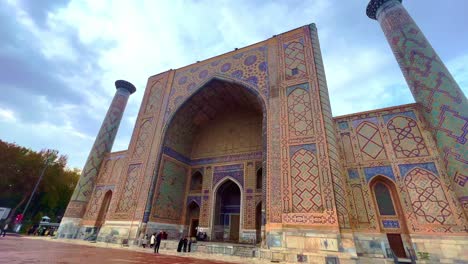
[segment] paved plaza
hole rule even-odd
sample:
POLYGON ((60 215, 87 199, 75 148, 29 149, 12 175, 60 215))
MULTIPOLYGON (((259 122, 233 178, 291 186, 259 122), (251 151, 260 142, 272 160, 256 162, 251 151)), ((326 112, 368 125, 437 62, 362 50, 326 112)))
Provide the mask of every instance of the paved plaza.
POLYGON ((149 249, 148 253, 123 249, 107 248, 103 248, 91 246, 43 240, 44 239, 33 239, 17 236, 8 236, 0 238, 0 263, 83 263, 87 264, 98 263, 102 264, 107 263, 157 263, 163 264, 168 263, 175 264, 180 263, 199 264, 203 263, 224 264, 229 262, 213 261, 160 254, 153 254, 149 249))

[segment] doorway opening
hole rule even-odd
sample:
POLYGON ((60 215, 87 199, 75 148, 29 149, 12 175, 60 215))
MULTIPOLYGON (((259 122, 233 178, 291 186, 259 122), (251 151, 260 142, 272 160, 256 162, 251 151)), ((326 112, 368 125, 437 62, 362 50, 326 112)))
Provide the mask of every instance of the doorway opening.
POLYGON ((189 237, 196 237, 198 229, 199 223, 200 206, 195 202, 193 200, 189 205, 187 209, 186 225, 188 226, 188 233, 189 237))
POLYGON ((105 221, 106 217, 109 207, 112 196, 112 191, 110 190, 105 193, 96 221, 96 228, 99 230, 102 226, 105 221))
POLYGON ((240 224, 241 206, 241 191, 238 185, 231 180, 227 180, 219 186, 216 192, 214 216, 213 236, 213 240, 218 241, 235 242, 239 241, 240 224))
POLYGON ((401 234, 407 233, 407 230, 397 190, 395 184, 388 178, 378 175, 369 183, 374 197, 374 202, 378 218, 381 228, 381 232, 386 233, 390 248, 395 256, 399 258, 407 258, 401 234))
POLYGON ((262 204, 263 203, 259 202, 256 207, 255 214, 255 220, 256 238, 256 243, 262 242, 261 241, 261 214, 262 204))

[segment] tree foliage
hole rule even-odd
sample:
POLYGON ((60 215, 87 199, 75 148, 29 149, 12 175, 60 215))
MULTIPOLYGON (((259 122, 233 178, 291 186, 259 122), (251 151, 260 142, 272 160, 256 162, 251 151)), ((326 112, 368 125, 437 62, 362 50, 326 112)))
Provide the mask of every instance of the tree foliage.
POLYGON ((63 155, 54 154, 50 157, 46 149, 39 152, 0 140, 0 207, 7 207, 12 208, 10 218, 17 214, 22 212, 46 163, 47 157, 54 161, 47 166, 43 177, 24 217, 26 223, 38 222, 42 216, 47 215, 55 222, 63 215, 76 184, 79 178, 80 172, 78 169, 69 169, 66 167, 67 163, 67 157, 63 155))

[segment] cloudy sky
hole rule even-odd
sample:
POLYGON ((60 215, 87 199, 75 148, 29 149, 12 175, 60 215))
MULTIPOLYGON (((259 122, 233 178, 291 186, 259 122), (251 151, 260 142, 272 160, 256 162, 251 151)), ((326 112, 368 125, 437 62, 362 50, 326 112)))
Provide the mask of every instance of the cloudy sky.
MULTIPOLYGON (((115 79, 126 79, 135 84, 138 90, 130 99, 113 150, 127 149, 147 79, 151 75, 218 55, 268 38, 274 35, 314 22, 318 26, 334 116, 414 102, 378 23, 367 18, 365 14, 367 0, 284 0, 280 1, 240 0, 150 0, 146 1, 102 0, 40 0, 2 0, 0 7, 0 139, 35 149, 53 148, 68 156, 70 167, 82 168, 115 90, 114 83, 115 79)), ((407 0, 404 4, 438 52, 464 91, 468 93, 468 1, 464 0, 407 0)))

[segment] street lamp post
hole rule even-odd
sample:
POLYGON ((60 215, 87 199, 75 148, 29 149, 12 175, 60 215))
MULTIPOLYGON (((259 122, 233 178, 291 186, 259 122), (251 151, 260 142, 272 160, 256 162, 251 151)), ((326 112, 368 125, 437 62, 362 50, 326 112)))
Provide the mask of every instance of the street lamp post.
POLYGON ((40 183, 41 182, 46 170, 50 163, 52 163, 54 158, 58 153, 58 151, 56 150, 47 150, 46 152, 46 156, 47 156, 45 164, 31 194, 27 203, 22 213, 23 218, 21 219, 15 228, 16 230, 14 231, 19 232, 20 229, 22 225, 22 221, 36 191, 40 183))

